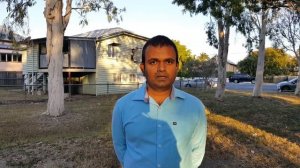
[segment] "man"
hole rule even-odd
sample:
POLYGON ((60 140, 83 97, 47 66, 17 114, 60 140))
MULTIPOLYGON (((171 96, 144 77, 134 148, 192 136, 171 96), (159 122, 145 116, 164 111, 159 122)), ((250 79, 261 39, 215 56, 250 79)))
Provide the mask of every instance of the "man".
POLYGON ((112 133, 114 148, 117 156, 121 164, 124 168, 152 168, 156 167, 160 168, 196 168, 201 164, 205 151, 206 135, 207 127, 205 113, 205 108, 199 99, 173 87, 179 66, 177 49, 174 43, 168 38, 164 36, 155 36, 147 41, 143 48, 142 55, 142 61, 140 68, 146 78, 146 83, 140 88, 126 95, 118 100, 113 111, 112 124, 112 133))

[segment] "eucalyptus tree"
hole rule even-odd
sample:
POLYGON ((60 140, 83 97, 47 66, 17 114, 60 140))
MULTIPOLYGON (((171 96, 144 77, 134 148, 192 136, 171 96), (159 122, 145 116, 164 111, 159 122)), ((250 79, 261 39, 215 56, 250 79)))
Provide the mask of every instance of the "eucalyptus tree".
MULTIPOLYGON (((81 17, 80 24, 84 25, 88 23, 86 17, 89 12, 96 11, 104 10, 106 14, 109 22, 110 21, 114 20, 118 22, 122 19, 120 13, 126 9, 120 9, 115 6, 111 0, 77 0, 75 3, 71 0, 45 0, 45 7, 43 12, 47 26, 47 38, 46 42, 47 50, 47 54, 49 58, 48 75, 48 99, 46 115, 59 116, 63 114, 64 110, 64 93, 62 69, 63 67, 63 55, 62 51, 64 34, 69 22, 73 10, 77 10, 81 17)), ((24 24, 26 19, 28 19, 28 8, 32 6, 36 3, 35 0, 0 0, 0 2, 3 2, 7 4, 8 20, 11 20, 11 24, 19 25, 21 28, 24 24)))
POLYGON ((238 25, 238 29, 247 37, 247 46, 249 50, 252 50, 253 44, 259 48, 258 58, 256 72, 255 84, 252 95, 254 97, 261 97, 262 92, 263 78, 264 71, 265 53, 265 44, 266 36, 269 35, 272 28, 272 23, 277 19, 279 10, 283 8, 286 8, 294 4, 294 1, 284 0, 249 0, 245 2, 245 10, 240 21, 238 25))
MULTIPOLYGON (((298 65, 300 67, 300 8, 299 6, 295 6, 292 8, 287 9, 280 11, 280 16, 273 25, 273 29, 272 29, 270 38, 274 41, 274 45, 277 46, 282 47, 287 51, 289 51, 293 53, 297 59, 298 65)), ((299 68, 298 69, 298 81, 295 92, 295 95, 300 95, 300 68, 299 68)))
POLYGON ((188 12, 192 15, 202 14, 204 15, 208 15, 213 19, 207 24, 207 28, 206 32, 209 44, 214 47, 218 49, 217 63, 218 65, 218 80, 217 89, 215 94, 215 98, 222 101, 225 90, 226 78, 226 66, 228 53, 230 32, 230 27, 235 26, 240 19, 241 14, 244 9, 244 5, 243 1, 239 0, 173 0, 173 4, 177 4, 179 6, 183 6, 183 12, 188 12))

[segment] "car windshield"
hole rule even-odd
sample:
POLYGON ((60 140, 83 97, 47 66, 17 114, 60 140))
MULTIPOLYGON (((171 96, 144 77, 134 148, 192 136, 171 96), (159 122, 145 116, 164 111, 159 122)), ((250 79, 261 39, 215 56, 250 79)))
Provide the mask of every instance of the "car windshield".
POLYGON ((297 78, 293 78, 295 79, 292 79, 288 82, 292 83, 296 82, 295 83, 297 82, 297 78))

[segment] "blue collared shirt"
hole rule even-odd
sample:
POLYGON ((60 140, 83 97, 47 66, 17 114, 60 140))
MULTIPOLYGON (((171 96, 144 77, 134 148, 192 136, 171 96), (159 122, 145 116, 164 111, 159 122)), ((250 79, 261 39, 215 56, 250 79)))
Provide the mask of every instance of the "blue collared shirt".
POLYGON ((112 120, 112 133, 114 149, 119 160, 124 168, 196 168, 201 164, 205 151, 207 129, 207 125, 204 106, 199 99, 191 95, 173 87, 171 95, 159 106, 154 99, 148 96, 145 83, 142 87, 126 95, 118 100, 114 108, 112 120))

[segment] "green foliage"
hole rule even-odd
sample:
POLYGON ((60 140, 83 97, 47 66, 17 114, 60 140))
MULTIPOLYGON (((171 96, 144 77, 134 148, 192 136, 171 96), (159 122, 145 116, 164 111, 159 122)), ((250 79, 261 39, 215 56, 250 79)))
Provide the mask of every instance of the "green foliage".
MULTIPOLYGON (((250 1, 244 1, 245 3, 245 9, 243 13, 241 13, 241 16, 239 21, 237 25, 237 30, 243 34, 246 38, 246 43, 245 47, 250 51, 252 51, 253 47, 258 48, 260 40, 259 39, 260 34, 261 30, 263 24, 261 19, 264 12, 266 14, 265 17, 267 32, 263 35, 268 37, 275 27, 272 24, 278 17, 280 15, 279 12, 283 8, 290 8, 296 3, 293 1, 288 1, 276 0, 268 1, 252 0, 250 1)), ((280 24, 282 23, 281 21, 280 24)))
POLYGON ((83 1, 81 0, 77 0, 77 1, 75 4, 76 7, 72 9, 74 9, 78 10, 79 16, 80 14, 81 19, 79 24, 83 26, 88 24, 87 15, 89 13, 93 11, 94 12, 99 12, 100 10, 104 10, 106 14, 107 18, 108 21, 110 22, 114 20, 115 21, 118 23, 123 20, 121 14, 121 13, 126 11, 126 9, 124 8, 117 8, 112 1, 108 0, 87 0, 83 1))
POLYGON ((208 55, 209 54, 203 53, 201 53, 199 57, 198 58, 199 61, 201 62, 208 61, 210 59, 208 55))
MULTIPOLYGON (((84 26, 88 24, 87 15, 88 13, 93 12, 98 12, 101 10, 105 11, 105 13, 109 22, 115 20, 117 23, 123 20, 122 19, 121 12, 125 12, 126 8, 117 8, 111 0, 78 0, 73 4, 72 5, 72 10, 76 10, 79 14, 81 18, 79 24, 84 26)), ((36 2, 35 0, 0 0, 0 2, 8 3, 7 4, 6 9, 8 13, 8 15, 6 19, 6 24, 10 29, 23 28, 29 18, 28 13, 28 8, 33 6, 37 3, 36 2)), ((63 1, 63 3, 68 3, 65 1, 63 1)))
POLYGON ((300 51, 296 51, 300 48, 300 11, 297 12, 297 11, 289 9, 285 9, 280 11, 280 16, 272 26, 273 27, 270 35, 270 39, 273 40, 275 48, 276 47, 282 47, 286 50, 288 51, 292 51, 295 55, 299 57, 298 59, 300 59, 300 51))
POLYGON ((234 72, 228 71, 230 72, 226 72, 226 77, 228 78, 234 74, 234 72))
POLYGON ((37 3, 36 2, 35 0, 20 0, 22 1, 14 0, 0 0, 0 2, 6 2, 7 4, 6 9, 8 13, 9 11, 8 19, 10 19, 14 20, 14 22, 19 24, 21 27, 24 26, 25 22, 28 17, 28 8, 33 6, 37 3))
MULTIPOLYGON (((241 15, 241 14, 244 10, 243 1, 237 0, 226 0, 228 1, 222 0, 173 0, 172 4, 176 4, 179 6, 183 6, 183 12, 189 12, 191 16, 192 15, 195 15, 201 13, 204 15, 209 15, 213 17, 216 21, 219 21, 223 23, 223 25, 228 25, 229 27, 235 25, 239 22, 241 15)), ((216 35, 216 30, 215 25, 211 20, 211 22, 207 24, 206 31, 208 43, 216 48, 218 47, 218 39, 216 35)))
POLYGON ((172 41, 174 42, 176 46, 178 51, 179 61, 179 71, 178 75, 181 76, 185 76, 185 71, 184 73, 182 69, 183 65, 187 62, 187 60, 192 58, 193 57, 190 49, 189 49, 184 45, 179 42, 180 41, 174 40, 172 41))
MULTIPOLYGON (((215 77, 217 73, 217 66, 215 58, 202 60, 198 57, 198 58, 189 57, 183 66, 181 72, 182 77, 203 77, 207 78, 210 77, 215 77)), ((203 53, 202 52, 202 57, 206 57, 207 54, 203 53)))
POLYGON ((239 71, 240 69, 240 72, 249 74, 251 76, 255 76, 256 72, 257 62, 257 53, 256 51, 254 55, 252 52, 249 56, 242 60, 238 62, 238 66, 237 64, 239 71))
MULTIPOLYGON (((264 75, 286 75, 290 74, 293 69, 296 65, 296 63, 294 59, 283 51, 282 49, 268 48, 266 49, 265 60, 264 75)), ((255 76, 257 63, 258 54, 258 50, 250 53, 250 55, 243 60, 238 63, 238 67, 239 69, 242 73, 246 73, 252 76, 255 76)))

